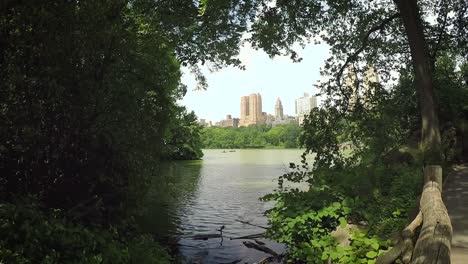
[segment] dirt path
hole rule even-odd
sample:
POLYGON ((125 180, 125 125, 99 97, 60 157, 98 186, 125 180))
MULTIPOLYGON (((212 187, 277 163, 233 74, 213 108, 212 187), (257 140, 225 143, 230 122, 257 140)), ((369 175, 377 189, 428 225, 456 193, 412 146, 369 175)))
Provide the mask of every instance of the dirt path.
POLYGON ((454 166, 454 170, 450 175, 445 184, 443 194, 443 198, 449 214, 453 227, 452 250, 451 256, 452 264, 468 264, 468 163, 454 166))

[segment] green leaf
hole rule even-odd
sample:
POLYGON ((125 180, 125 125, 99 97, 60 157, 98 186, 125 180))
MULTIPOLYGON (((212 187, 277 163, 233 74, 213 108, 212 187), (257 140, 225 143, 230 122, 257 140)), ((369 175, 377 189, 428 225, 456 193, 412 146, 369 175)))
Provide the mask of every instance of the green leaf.
POLYGON ((197 15, 202 16, 203 16, 206 10, 207 6, 207 4, 208 0, 200 0, 199 7, 199 14, 197 15))
POLYGON ((343 207, 343 211, 345 215, 346 213, 346 215, 350 213, 351 212, 351 208, 344 206, 343 207))
POLYGON ((370 251, 366 253, 366 257, 373 259, 374 258, 377 256, 377 252, 373 251, 370 251))
POLYGON ((340 217, 339 219, 340 225, 340 227, 345 228, 347 224, 347 222, 345 218, 344 217, 340 217))
POLYGON ((320 248, 321 246, 321 244, 316 240, 311 240, 310 243, 311 243, 313 247, 320 248))
POLYGON ((377 243, 372 243, 371 246, 373 249, 378 250, 379 248, 379 244, 377 243))

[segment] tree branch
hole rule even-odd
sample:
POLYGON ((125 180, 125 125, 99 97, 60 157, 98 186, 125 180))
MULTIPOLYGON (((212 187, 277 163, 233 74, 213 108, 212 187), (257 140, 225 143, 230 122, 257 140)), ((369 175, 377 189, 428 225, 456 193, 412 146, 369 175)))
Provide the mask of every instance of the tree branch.
POLYGON ((439 33, 436 41, 434 45, 433 53, 431 54, 431 58, 433 65, 433 67, 435 67, 435 63, 438 50, 439 52, 440 45, 442 41, 444 36, 445 30, 447 24, 448 14, 448 10, 446 1, 442 1, 441 5, 444 4, 445 4, 442 8, 445 10, 442 24, 439 28, 439 33))
POLYGON ((400 13, 396 13, 383 20, 377 25, 371 28, 365 35, 362 40, 362 44, 360 48, 350 55, 348 57, 345 62, 340 69, 338 73, 336 78, 338 86, 342 94, 345 95, 346 99, 349 99, 345 94, 342 89, 341 81, 341 77, 344 71, 348 64, 355 60, 360 53, 367 47, 369 40, 370 35, 374 32, 381 30, 393 20, 400 16, 400 13))
POLYGON ((399 258, 401 258, 403 263, 410 263, 414 247, 414 243, 413 240, 416 234, 417 228, 421 226, 423 221, 423 216, 421 212, 419 212, 412 222, 402 231, 395 241, 395 246, 389 251, 384 254, 379 256, 376 261, 377 264, 391 264, 395 262, 399 258))

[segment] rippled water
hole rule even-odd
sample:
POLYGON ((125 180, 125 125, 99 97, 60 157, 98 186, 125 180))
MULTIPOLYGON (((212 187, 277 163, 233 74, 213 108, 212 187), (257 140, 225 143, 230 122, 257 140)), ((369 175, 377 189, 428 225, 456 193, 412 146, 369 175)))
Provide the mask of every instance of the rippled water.
MULTIPOLYGON (((289 162, 296 162, 300 161, 301 150, 237 150, 233 152, 223 152, 223 150, 204 150, 205 155, 202 161, 180 162, 173 162, 166 165, 163 169, 162 175, 153 181, 151 189, 146 200, 146 212, 140 221, 143 228, 148 231, 164 236, 170 236, 178 239, 179 251, 187 263, 228 263, 238 260, 243 260, 239 263, 254 263, 269 255, 262 252, 245 247, 242 243, 243 239, 235 240, 230 240, 230 238, 262 233, 264 229, 242 223, 236 220, 246 221, 255 225, 266 226, 267 220, 263 213, 272 205, 259 201, 259 198, 273 190, 277 185, 276 178, 285 172, 289 162), (191 239, 194 235, 219 233, 216 229, 225 226, 223 242, 220 238, 204 240, 197 240, 191 239)), ((280 244, 260 238, 269 248, 281 253, 285 248, 280 244)))

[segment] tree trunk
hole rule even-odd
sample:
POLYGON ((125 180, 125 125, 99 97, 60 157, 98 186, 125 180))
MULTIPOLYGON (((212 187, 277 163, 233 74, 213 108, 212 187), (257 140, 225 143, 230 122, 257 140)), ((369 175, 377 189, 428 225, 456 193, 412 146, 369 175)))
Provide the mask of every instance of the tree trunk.
MULTIPOLYGON (((452 228, 446 208, 441 198, 442 182, 442 169, 440 165, 442 160, 441 151, 441 143, 439 126, 435 100, 434 98, 432 68, 428 48, 425 40, 421 18, 418 6, 417 0, 394 0, 395 3, 401 15, 402 20, 408 40, 411 52, 417 92, 422 122, 421 147, 424 154, 424 162, 428 165, 424 171, 424 186, 420 204, 420 212, 422 216, 422 228, 418 239, 415 245, 412 254, 405 254, 404 261, 407 262, 411 259, 411 263, 450 263, 450 246, 452 234, 452 228)), ((412 244, 404 247, 412 250, 412 244)))
POLYGON ((421 264, 428 263, 443 264, 450 263, 450 251, 452 232, 452 227, 448 215, 447 210, 442 200, 441 193, 441 186, 435 181, 430 181, 425 184, 421 198, 420 207, 423 217, 423 224, 412 255, 412 264, 421 264))
POLYGON ((430 56, 425 39, 420 15, 417 0, 394 0, 400 12, 402 21, 404 26, 409 43, 412 59, 418 98, 422 122, 422 126, 421 145, 425 153, 425 164, 440 164, 441 158, 441 143, 438 119, 436 111, 436 104, 434 98, 432 68, 430 60, 430 56))

